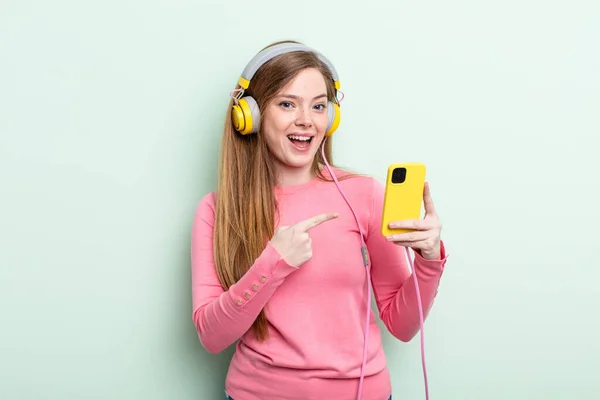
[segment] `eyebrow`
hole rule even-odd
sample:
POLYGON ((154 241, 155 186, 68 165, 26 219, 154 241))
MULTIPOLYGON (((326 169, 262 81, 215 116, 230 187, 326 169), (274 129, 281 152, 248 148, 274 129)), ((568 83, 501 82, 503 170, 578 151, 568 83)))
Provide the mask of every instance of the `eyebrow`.
MULTIPOLYGON (((296 99, 301 99, 301 97, 296 95, 290 94, 283 94, 278 96, 279 97, 289 98, 296 99)), ((314 97, 313 100, 319 99, 320 98, 327 97, 327 94, 321 94, 319 95, 314 97)))

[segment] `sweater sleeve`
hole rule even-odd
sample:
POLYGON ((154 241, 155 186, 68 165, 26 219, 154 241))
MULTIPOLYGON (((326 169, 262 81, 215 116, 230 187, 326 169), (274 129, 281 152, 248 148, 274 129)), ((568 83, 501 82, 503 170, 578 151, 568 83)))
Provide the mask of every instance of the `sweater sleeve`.
MULTIPOLYGON (((388 241, 380 231, 385 187, 373 178, 373 193, 368 226, 366 242, 371 262, 371 277, 374 294, 380 315, 383 322, 392 335, 403 341, 408 342, 417 334, 420 328, 419 312, 416 289, 407 259, 406 249, 388 241)), ((422 257, 419 252, 415 252, 413 265, 416 273, 423 310, 423 317, 425 321, 437 294, 440 280, 443 273, 447 258, 444 243, 441 243, 441 256, 439 260, 428 260, 422 257)))
POLYGON ((219 281, 215 267, 213 253, 213 232, 215 217, 215 207, 214 192, 205 196, 198 205, 194 218, 191 235, 191 274, 193 310, 192 319, 201 343, 210 353, 219 353, 232 344, 246 333, 278 286, 282 283, 285 277, 297 269, 284 261, 269 241, 264 250, 242 278, 225 291, 219 281))

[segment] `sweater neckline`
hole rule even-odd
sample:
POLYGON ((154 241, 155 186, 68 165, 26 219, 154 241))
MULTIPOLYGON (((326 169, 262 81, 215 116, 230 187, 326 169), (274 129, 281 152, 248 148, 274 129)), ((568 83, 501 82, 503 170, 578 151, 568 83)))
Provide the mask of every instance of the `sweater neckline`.
MULTIPOLYGON (((279 194, 292 194, 307 190, 319 184, 322 180, 317 176, 313 176, 310 180, 304 183, 296 185, 283 186, 277 185, 275 187, 275 192, 279 194)), ((329 172, 325 166, 321 170, 321 174, 327 177, 330 176, 329 172)))

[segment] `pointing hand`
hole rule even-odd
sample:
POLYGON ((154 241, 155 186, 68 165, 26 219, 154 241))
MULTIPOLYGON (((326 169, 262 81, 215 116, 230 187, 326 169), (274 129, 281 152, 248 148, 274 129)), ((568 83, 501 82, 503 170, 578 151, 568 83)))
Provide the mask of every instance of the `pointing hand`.
POLYGON ((278 228, 270 242, 288 264, 297 268, 312 258, 312 242, 309 233, 310 230, 327 221, 337 218, 340 215, 337 213, 323 213, 290 226, 283 226, 278 228))

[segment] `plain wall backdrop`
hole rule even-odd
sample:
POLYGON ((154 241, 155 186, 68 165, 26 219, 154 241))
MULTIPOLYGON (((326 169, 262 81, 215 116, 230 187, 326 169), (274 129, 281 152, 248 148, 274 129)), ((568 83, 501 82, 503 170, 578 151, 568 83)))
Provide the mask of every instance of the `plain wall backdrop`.
MULTIPOLYGON (((600 5, 596 0, 554 1, 318 1, 287 2, 126 0, 97 2, 4 0, 0 4, 0 398, 10 400, 33 399, 220 399, 232 349, 212 356, 201 347, 191 322, 190 231, 195 208, 202 195, 216 188, 216 166, 229 94, 247 61, 264 46, 281 39, 297 39, 324 53, 337 66, 344 95, 341 126, 334 136, 334 162, 383 180, 388 164, 401 161, 424 161, 450 257, 435 305, 424 329, 431 399, 597 399, 600 395, 599 256, 600 140, 600 5)), ((386 334, 384 338, 396 399, 425 399, 418 336, 406 345, 386 334)))

